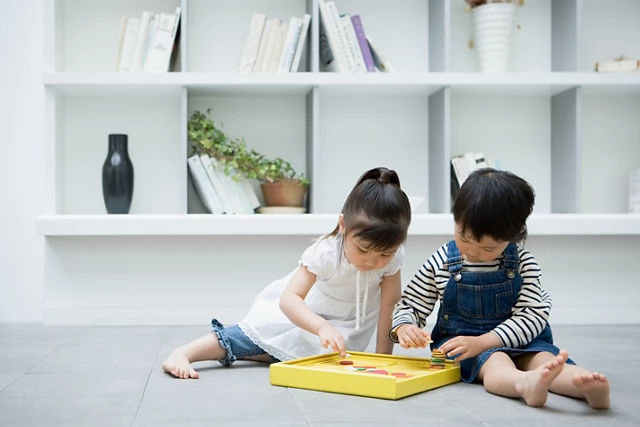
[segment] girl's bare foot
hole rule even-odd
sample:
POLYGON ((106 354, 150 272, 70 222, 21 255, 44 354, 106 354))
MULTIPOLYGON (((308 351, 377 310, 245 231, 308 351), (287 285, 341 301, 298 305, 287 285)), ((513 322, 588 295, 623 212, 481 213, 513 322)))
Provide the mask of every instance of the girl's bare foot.
POLYGON ((560 373, 564 367, 565 363, 568 358, 568 354, 566 350, 561 350, 560 353, 547 363, 531 371, 526 371, 519 381, 515 385, 517 390, 528 405, 535 407, 543 406, 546 402, 549 388, 552 382, 560 373))
POLYGON ((581 374, 576 374, 572 379, 573 384, 584 393, 586 400, 593 409, 608 409, 610 405, 609 386, 608 380, 604 375, 597 372, 588 372, 581 374))
POLYGON ((191 378, 195 379, 199 378, 199 374, 193 369, 189 361, 183 348, 179 347, 172 351, 172 352, 163 363, 162 367, 164 371, 178 378, 185 379, 191 378))

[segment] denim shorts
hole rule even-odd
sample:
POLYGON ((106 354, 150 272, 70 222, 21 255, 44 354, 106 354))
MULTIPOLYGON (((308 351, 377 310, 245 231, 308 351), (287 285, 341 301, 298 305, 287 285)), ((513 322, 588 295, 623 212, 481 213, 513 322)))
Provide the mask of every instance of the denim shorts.
MULTIPOLYGON (((264 350, 255 344, 242 330, 237 324, 230 327, 226 327, 216 319, 212 319, 211 323, 213 332, 215 332, 221 347, 226 350, 226 356, 218 362, 225 366, 231 366, 237 360, 247 356, 257 356, 267 354, 264 350)), ((275 363, 281 361, 271 356, 271 363, 275 363)))

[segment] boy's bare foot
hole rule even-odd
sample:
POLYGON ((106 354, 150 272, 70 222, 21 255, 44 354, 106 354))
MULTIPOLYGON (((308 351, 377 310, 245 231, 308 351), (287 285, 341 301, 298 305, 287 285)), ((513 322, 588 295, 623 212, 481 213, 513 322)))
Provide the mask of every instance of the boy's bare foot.
POLYGON ((552 382, 560 373, 564 367, 565 363, 568 358, 568 354, 566 350, 561 350, 560 353, 551 360, 543 365, 533 370, 525 372, 521 379, 516 384, 516 389, 528 405, 534 407, 538 407, 543 406, 546 402, 549 388, 552 382))
POLYGON ((191 378, 195 379, 199 378, 199 374, 193 369, 182 347, 178 347, 172 351, 172 352, 163 363, 162 367, 164 371, 178 378, 185 379, 191 378))
POLYGON ((608 409, 610 405, 609 384, 606 376, 597 372, 589 372, 581 374, 576 374, 572 379, 573 384, 584 393, 586 400, 593 409, 608 409))

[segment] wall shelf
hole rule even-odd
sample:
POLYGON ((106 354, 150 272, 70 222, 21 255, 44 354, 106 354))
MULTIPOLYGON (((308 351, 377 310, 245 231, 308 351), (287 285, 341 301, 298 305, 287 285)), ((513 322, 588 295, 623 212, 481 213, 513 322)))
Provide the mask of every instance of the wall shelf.
POLYGON ((45 241, 45 323, 195 323, 210 313, 237 320, 265 282, 291 270, 311 239, 332 230, 346 196, 362 171, 381 165, 397 170, 405 193, 425 202, 416 209, 409 232, 403 281, 452 233, 450 157, 469 151, 482 152, 531 183, 536 191, 535 210, 528 223, 530 240, 526 243, 544 267, 545 285, 569 322, 594 322, 596 318, 640 322, 640 294, 626 285, 634 282, 640 250, 640 215, 628 215, 628 173, 640 166, 640 73, 608 74, 594 72, 594 63, 624 54, 640 58, 640 2, 633 0, 534 0, 518 8, 508 73, 478 73, 474 49, 470 49, 471 19, 463 0, 335 0, 340 13, 360 14, 365 31, 392 64, 394 73, 334 73, 321 71, 319 49, 319 10, 317 0, 137 0, 54 0, 44 2, 45 61, 42 78, 45 95, 45 200, 36 224, 45 241), (309 215, 206 215, 190 181, 186 160, 191 150, 186 127, 194 111, 208 111, 231 137, 244 138, 248 146, 268 156, 284 158, 310 179, 309 215), (178 5, 182 10, 179 71, 154 74, 114 73, 121 16, 140 17, 143 11, 172 13, 178 5), (236 75, 252 14, 256 12, 283 19, 309 13, 312 19, 300 73, 236 75), (105 158, 108 133, 127 133, 135 175, 134 196, 129 216, 105 215, 100 171, 105 158), (177 290, 186 295, 175 312, 177 290), (574 296, 578 285, 583 298, 576 305, 574 296), (603 306, 610 309, 599 317, 592 314, 603 306), (620 280, 610 281, 613 269, 620 280))
MULTIPOLYGON (((202 235, 206 236, 225 235, 269 236, 309 235, 313 236, 325 234, 335 226, 337 214, 271 215, 224 215, 191 214, 187 215, 43 215, 38 218, 38 231, 47 237, 62 236, 176 236, 202 235)), ((640 235, 640 216, 623 214, 534 214, 528 221, 529 236, 578 235, 590 236, 623 235, 640 235)), ((451 214, 415 214, 409 231, 411 236, 451 236, 453 228, 453 219, 451 214)))

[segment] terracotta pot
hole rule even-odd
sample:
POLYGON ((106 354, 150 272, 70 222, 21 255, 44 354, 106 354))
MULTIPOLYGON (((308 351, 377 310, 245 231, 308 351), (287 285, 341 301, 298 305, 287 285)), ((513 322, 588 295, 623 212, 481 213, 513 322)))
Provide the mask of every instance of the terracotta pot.
POLYGON ((307 186, 302 185, 298 180, 287 180, 285 181, 277 181, 270 183, 269 182, 261 184, 261 188, 264 196, 265 202, 267 206, 285 206, 302 207, 304 202, 304 197, 307 190, 307 186))

